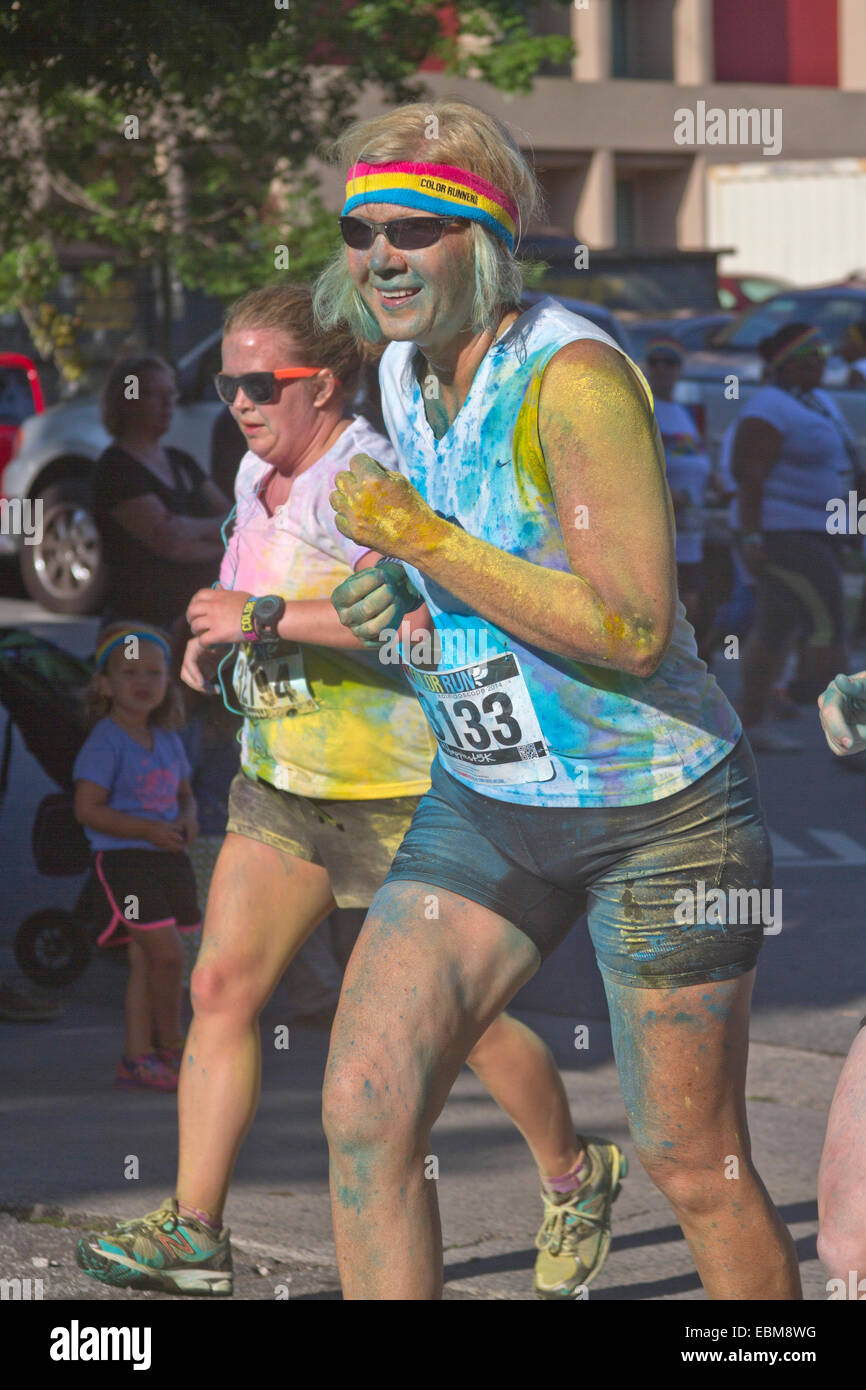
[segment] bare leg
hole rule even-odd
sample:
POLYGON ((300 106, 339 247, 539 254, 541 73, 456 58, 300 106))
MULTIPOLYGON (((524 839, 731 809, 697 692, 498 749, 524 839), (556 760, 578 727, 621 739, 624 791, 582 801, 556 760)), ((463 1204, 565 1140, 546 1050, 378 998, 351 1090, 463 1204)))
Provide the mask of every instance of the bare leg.
POLYGON ((258 1017, 294 953, 334 905, 327 870, 248 838, 229 832, 220 852, 210 888, 202 945, 190 985, 195 1016, 187 1040, 179 1084, 180 1146, 177 1191, 179 1201, 220 1221, 236 1158, 259 1101, 261 1062, 258 1017))
POLYGON ((851 1287, 850 1276, 853 1270, 858 1291, 860 1279, 866 1280, 866 1029, 861 1029, 856 1036, 840 1075, 832 1102, 819 1173, 818 1190, 819 1220, 818 1250, 820 1258, 830 1274, 845 1281, 847 1298, 851 1287))
POLYGON ((764 717, 771 691, 780 679, 790 647, 786 645, 769 649, 757 636, 753 627, 748 637, 743 652, 743 683, 741 705, 743 723, 746 728, 761 723, 764 717))
POLYGON ((709 1298, 735 1300, 798 1299, 802 1296, 794 1245, 752 1163, 745 1104, 749 1004, 755 971, 731 981, 668 990, 638 989, 606 982, 618 1071, 633 1138, 643 1166, 674 1208, 709 1298))
POLYGON ((331 1150, 331 1181, 335 1236, 345 1299, 438 1299, 442 1286, 442 1250, 435 1182, 424 1176, 432 1127, 469 1051, 514 993, 535 971, 541 958, 530 940, 499 915, 437 886, 440 916, 433 934, 423 915, 429 885, 397 880, 379 891, 350 960, 333 1032, 324 1090, 324 1119, 331 1150))
MULTIPOLYGON (((325 1124, 331 1150, 334 1227, 346 1299, 431 1299, 441 1295, 441 1240, 433 1182, 424 1178, 431 1131, 461 1063, 486 1025, 538 965, 533 944, 501 917, 439 888, 440 918, 435 936, 424 929, 423 904, 429 885, 397 881, 379 891, 353 956, 332 1037, 324 1097, 325 1124)), ((675 1208, 711 1298, 799 1298, 799 1281, 792 1243, 752 1165, 745 1119, 744 1092, 748 1010, 752 976, 729 982, 668 991, 609 988, 620 1071, 636 1143, 645 1167, 675 1208)))
POLYGON ((149 1053, 153 1048, 151 1000, 148 985, 148 973, 147 960, 143 949, 137 941, 132 940, 128 947, 129 970, 125 996, 125 1054, 130 1059, 149 1053))
MULTIPOLYGON (((183 956, 182 942, 174 927, 162 927, 150 930, 142 930, 129 923, 132 939, 130 946, 130 977, 127 993, 127 1046, 137 1046, 147 1038, 143 1051, 151 1051, 157 1038, 176 1037, 181 1034, 180 1011, 182 994, 183 956), (144 963, 144 979, 141 974, 142 959, 144 963), (131 1024, 132 1016, 138 1021, 131 1024)), ((142 1055, 140 1050, 126 1053, 132 1056, 142 1055)))
POLYGON ((467 1062, 503 1111, 513 1122, 525 1139, 543 1177, 556 1177, 572 1171, 584 1153, 577 1145, 568 1101, 560 1074, 550 1050, 540 1037, 518 1020, 503 1012, 486 1030, 467 1058, 467 1062))

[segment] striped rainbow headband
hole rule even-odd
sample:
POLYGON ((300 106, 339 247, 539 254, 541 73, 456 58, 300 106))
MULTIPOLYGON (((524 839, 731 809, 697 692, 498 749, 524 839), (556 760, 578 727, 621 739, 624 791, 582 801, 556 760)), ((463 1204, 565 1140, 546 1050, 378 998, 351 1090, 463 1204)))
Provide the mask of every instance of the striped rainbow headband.
POLYGON ((164 638, 156 632, 131 628, 110 636, 103 641, 97 648, 95 656, 95 667, 97 672, 103 669, 112 650, 131 637, 155 643, 161 648, 169 662, 171 661, 171 651, 164 638))
POLYGON ((476 221, 505 243, 510 251, 514 250, 519 214, 516 203, 500 189, 479 176, 453 166, 401 161, 376 165, 358 162, 349 169, 346 185, 346 200, 342 216, 367 203, 385 203, 432 212, 441 216, 451 215, 476 221))
POLYGON ((684 358, 685 352, 680 342, 672 336, 660 334, 653 337, 647 342, 644 351, 645 360, 658 353, 665 353, 681 362, 684 358))
POLYGON ((821 331, 816 327, 812 326, 805 329, 788 343, 781 347, 777 351, 769 360, 768 364, 773 370, 790 357, 799 353, 827 349, 821 331))

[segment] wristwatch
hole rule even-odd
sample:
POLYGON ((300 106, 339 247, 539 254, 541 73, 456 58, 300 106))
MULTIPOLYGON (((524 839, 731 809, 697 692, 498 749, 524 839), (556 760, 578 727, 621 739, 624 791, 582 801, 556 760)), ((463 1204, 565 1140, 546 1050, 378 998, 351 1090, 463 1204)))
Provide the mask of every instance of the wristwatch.
POLYGON ((258 640, 278 640, 277 626, 285 612, 286 604, 284 599, 277 595, 268 595, 249 599, 242 610, 240 627, 245 640, 250 642, 258 640))

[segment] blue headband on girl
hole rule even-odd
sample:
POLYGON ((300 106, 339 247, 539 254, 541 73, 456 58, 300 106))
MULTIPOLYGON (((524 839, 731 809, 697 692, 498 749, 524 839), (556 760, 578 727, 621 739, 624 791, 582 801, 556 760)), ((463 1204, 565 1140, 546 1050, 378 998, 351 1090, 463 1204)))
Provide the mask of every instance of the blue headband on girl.
POLYGON ((142 630, 128 630, 106 640, 97 648, 95 660, 95 668, 97 672, 102 670, 111 652, 130 637, 152 642, 159 646, 166 656, 167 661, 171 661, 171 652, 168 644, 165 639, 156 633, 142 630))

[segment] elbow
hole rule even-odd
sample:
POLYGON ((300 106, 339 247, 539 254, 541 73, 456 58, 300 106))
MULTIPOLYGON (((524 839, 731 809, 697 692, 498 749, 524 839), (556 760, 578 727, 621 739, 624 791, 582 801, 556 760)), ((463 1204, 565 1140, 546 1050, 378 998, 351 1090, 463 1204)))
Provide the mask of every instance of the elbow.
POLYGON ((629 674, 645 679, 653 676, 662 663, 667 647, 666 642, 664 645, 656 644, 647 649, 642 648, 633 652, 631 663, 627 668, 629 674))
POLYGON ((663 660, 672 636, 675 613, 673 608, 663 626, 647 615, 636 616, 628 625, 612 614, 606 624, 609 638, 613 638, 613 650, 608 653, 608 662, 628 674, 645 679, 655 674, 663 660))

